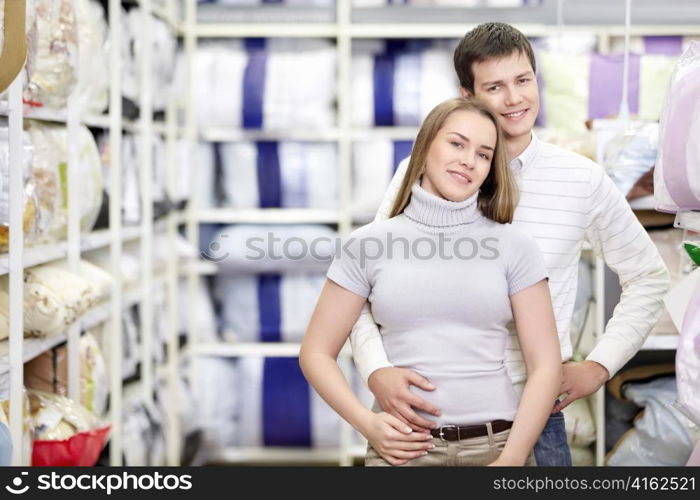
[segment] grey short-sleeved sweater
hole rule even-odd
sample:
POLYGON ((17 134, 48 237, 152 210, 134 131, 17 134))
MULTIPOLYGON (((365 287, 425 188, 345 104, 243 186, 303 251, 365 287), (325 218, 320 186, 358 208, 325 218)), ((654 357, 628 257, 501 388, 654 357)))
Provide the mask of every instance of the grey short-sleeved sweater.
POLYGON ((476 194, 463 202, 450 202, 425 191, 417 182, 412 189, 411 201, 402 214, 384 221, 376 221, 353 232, 329 268, 328 278, 350 291, 368 299, 379 327, 389 360, 396 366, 414 369, 436 385, 436 391, 428 392, 413 387, 414 392, 442 409, 441 418, 429 417, 438 423, 468 425, 499 419, 513 420, 518 401, 504 364, 505 343, 508 333, 506 325, 513 320, 509 297, 547 277, 543 259, 533 239, 509 224, 500 224, 483 217, 477 207, 476 194))

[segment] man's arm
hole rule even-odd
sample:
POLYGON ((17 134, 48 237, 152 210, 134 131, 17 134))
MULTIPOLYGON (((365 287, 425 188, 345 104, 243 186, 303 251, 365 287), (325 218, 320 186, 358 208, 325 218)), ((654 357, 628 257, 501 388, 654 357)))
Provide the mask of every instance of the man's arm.
POLYGON ((607 325, 603 335, 585 361, 580 363, 570 362, 564 364, 562 391, 569 395, 555 410, 563 408, 578 398, 584 397, 596 391, 637 353, 663 312, 663 297, 669 289, 669 273, 655 246, 622 195, 599 165, 594 165, 593 189, 590 194, 592 211, 586 234, 595 251, 619 277, 622 290, 621 299, 607 325))
MULTIPOLYGON (((367 383, 371 374, 378 369, 393 366, 389 361, 383 346, 381 336, 368 304, 365 304, 359 318, 353 327, 350 338, 353 356, 357 368, 363 380, 367 383)), ((408 158, 400 163, 391 181, 375 217, 375 221, 388 219, 388 217, 408 166, 408 158)))
MULTIPOLYGON (((350 339, 354 361, 358 371, 384 411, 396 417, 417 431, 423 431, 433 427, 433 423, 419 416, 412 407, 423 409, 432 414, 439 415, 439 410, 408 390, 410 385, 415 385, 424 390, 431 391, 435 388, 427 379, 410 370, 393 367, 387 357, 379 330, 367 302, 353 328, 350 339)), ((389 215, 408 167, 408 159, 404 159, 400 164, 391 181, 374 220, 386 220, 389 215)))

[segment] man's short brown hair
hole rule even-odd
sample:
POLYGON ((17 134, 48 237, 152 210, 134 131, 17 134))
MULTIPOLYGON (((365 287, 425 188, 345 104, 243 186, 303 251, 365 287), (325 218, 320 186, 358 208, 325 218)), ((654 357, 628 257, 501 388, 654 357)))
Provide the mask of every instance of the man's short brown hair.
POLYGON ((531 44, 524 34, 509 24, 492 22, 481 24, 470 31, 464 36, 455 50, 453 60, 455 69, 462 87, 474 94, 474 81, 473 64, 496 58, 508 57, 516 51, 527 56, 535 73, 536 68, 535 57, 531 44))

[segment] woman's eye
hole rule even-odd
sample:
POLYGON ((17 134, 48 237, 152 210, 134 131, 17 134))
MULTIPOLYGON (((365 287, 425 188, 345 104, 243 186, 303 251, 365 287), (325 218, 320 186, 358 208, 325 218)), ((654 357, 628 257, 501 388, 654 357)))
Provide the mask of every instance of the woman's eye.
POLYGON ((489 160, 490 159, 488 155, 483 153, 480 153, 479 155, 482 159, 487 160, 489 160))
POLYGON ((452 141, 451 144, 456 147, 458 148, 462 148, 462 144, 458 142, 454 141, 452 141))

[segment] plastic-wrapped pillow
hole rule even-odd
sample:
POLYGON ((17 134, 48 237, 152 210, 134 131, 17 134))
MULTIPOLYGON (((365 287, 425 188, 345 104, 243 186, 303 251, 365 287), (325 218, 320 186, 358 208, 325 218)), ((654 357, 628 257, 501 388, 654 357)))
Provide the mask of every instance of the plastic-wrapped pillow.
POLYGON ((78 30, 72 0, 35 0, 37 44, 36 58, 24 94, 24 102, 31 107, 58 110, 66 107, 68 97, 73 90, 77 80, 76 67, 78 55, 78 30))
MULTIPOLYGON (((54 335, 62 332, 97 302, 97 295, 93 287, 82 277, 50 264, 46 264, 25 270, 24 284, 24 327, 25 333, 37 335, 54 335)), ((0 277, 0 293, 7 294, 9 283, 7 275, 0 277)), ((8 323, 0 323, 0 337, 7 337, 8 323)))
MULTIPOLYGON (((223 189, 225 196, 225 206, 235 208, 310 208, 325 209, 336 208, 338 203, 338 186, 337 149, 334 144, 285 141, 281 142, 249 142, 220 144, 214 144, 214 148, 219 148, 219 152, 213 158, 221 158, 223 177, 223 189)), ((214 169, 216 164, 199 166, 214 169)))
MULTIPOLYGON (((68 159, 68 134, 66 126, 56 126, 32 121, 28 129, 34 148, 32 173, 41 212, 40 236, 43 241, 65 240, 67 228, 67 201, 63 195, 67 193, 68 159)), ((93 228, 101 207, 104 187, 101 158, 94 137, 87 127, 81 126, 77 135, 78 148, 78 176, 80 184, 80 198, 76 200, 79 205, 81 231, 88 232, 93 228)))
POLYGON ((286 273, 282 275, 266 274, 262 275, 216 276, 215 291, 218 302, 222 304, 222 328, 224 339, 230 341, 259 342, 266 341, 300 342, 304 335, 314 308, 326 279, 324 274, 286 273))
POLYGON ((321 448, 338 446, 340 435, 340 418, 309 385, 301 371, 297 358, 277 358, 247 357, 239 360, 239 379, 237 384, 241 410, 238 425, 238 446, 256 446, 321 448))
POLYGON ((448 98, 455 96, 458 86, 452 63, 453 42, 449 40, 443 41, 393 41, 360 40, 359 43, 353 43, 352 66, 353 79, 351 88, 353 104, 352 115, 353 124, 360 127, 383 126, 418 126, 433 107, 448 98))
MULTIPOLYGON (((26 0, 25 28, 26 38, 26 58, 25 63, 21 70, 20 77, 25 91, 29 79, 27 75, 32 73, 34 69, 37 50, 37 37, 35 0, 26 0)), ((0 110, 4 111, 8 111, 8 91, 0 92, 0 110)), ((5 0, 0 0, 0 26, 4 26, 4 16, 5 0)), ((0 28, 0 53, 4 45, 4 32, 0 28)))
MULTIPOLYGON (((196 316, 195 322, 198 341, 205 342, 212 342, 218 340, 217 336, 216 317, 212 300, 209 288, 204 278, 200 278, 197 290, 197 295, 194 299, 192 309, 196 316)), ((187 283, 181 280, 178 287, 178 314, 180 331, 186 331, 188 323, 187 315, 192 302, 189 298, 187 283)))
POLYGON ((203 445, 204 451, 215 451, 238 444, 238 424, 242 408, 240 404, 241 399, 239 369, 239 360, 231 358, 210 356, 200 356, 195 359, 196 377, 195 392, 197 396, 197 413, 198 421, 203 431, 203 445), (222 390, 224 384, 230 390, 222 390))
POLYGON ((596 435, 595 423, 593 417, 589 404, 588 399, 578 399, 563 410, 565 417, 566 430, 569 443, 571 446, 584 447, 588 446, 595 441, 596 435))
POLYGON ((413 145, 412 141, 372 140, 374 141, 358 141, 353 144, 353 180, 352 203, 351 208, 353 215, 363 220, 373 220, 393 176, 402 161, 409 156, 413 145))
POLYGON ((35 438, 32 456, 32 465, 57 466, 69 465, 90 466, 95 464, 105 442, 110 427, 105 424, 81 405, 65 397, 40 391, 28 390, 33 431, 35 438))
POLYGON ((78 24, 78 36, 79 56, 78 60, 76 93, 78 106, 84 113, 100 114, 107 108, 109 97, 109 76, 108 59, 106 56, 108 31, 103 7, 97 2, 93 0, 78 0, 75 4, 77 18, 81 21, 78 24))
POLYGON ((643 415, 635 420, 635 427, 624 435, 609 454, 606 463, 612 466, 628 465, 639 466, 677 466, 685 464, 700 434, 697 427, 672 405, 677 395, 675 377, 662 377, 647 383, 638 384, 628 383, 623 389, 625 397, 644 409, 643 415))
POLYGON ((700 41, 694 41, 679 59, 671 79, 661 118, 659 137, 659 147, 654 174, 654 194, 658 211, 675 212, 679 210, 700 210, 700 146, 696 138, 700 136, 700 41))
POLYGON ((603 162, 608 175, 623 195, 627 195, 638 180, 645 174, 654 167, 656 160, 659 135, 659 127, 658 123, 632 122, 619 134, 608 143, 605 149, 603 162))
POLYGON ((43 243, 58 239, 58 234, 61 228, 65 227, 66 219, 65 201, 63 197, 64 192, 61 188, 61 164, 65 173, 66 146, 61 145, 57 140, 56 130, 59 126, 30 121, 27 130, 34 148, 31 174, 35 189, 40 214, 37 230, 37 240, 43 243))
POLYGON ((689 302, 683 321, 676 358, 677 383, 678 387, 678 400, 676 406, 680 410, 697 425, 700 426, 700 379, 700 284, 698 284, 689 302))
MULTIPOLYGON (((35 178, 32 171, 32 166, 34 150, 29 135, 25 132, 22 137, 22 154, 24 185, 23 197, 24 201, 23 224, 25 236, 25 244, 29 245, 34 242, 40 215, 35 186, 35 178)), ((0 180, 0 227, 0 252, 7 252, 9 241, 9 174, 10 170, 9 157, 9 131, 6 122, 0 122, 0 180)))
MULTIPOLYGON (((108 272, 86 260, 80 260, 78 274, 88 282, 94 291, 97 302, 105 300, 111 296, 114 279, 108 272)), ((69 265, 67 260, 54 261, 51 265, 69 272, 69 265)))
POLYGON ((174 71, 177 45, 176 39, 171 33, 166 23, 160 19, 150 16, 148 28, 144 27, 144 11, 138 7, 128 11, 124 19, 129 28, 125 35, 129 38, 128 45, 133 65, 130 76, 137 92, 129 97, 135 100, 139 96, 141 80, 141 61, 143 45, 139 38, 145 29, 149 29, 152 42, 152 58, 149 70, 152 74, 153 88, 158 90, 152 96, 154 110, 164 110, 167 105, 167 99, 171 93, 170 89, 174 71))
POLYGON ((335 252, 337 233, 326 226, 316 225, 234 225, 225 227, 218 232, 205 251, 201 254, 204 259, 217 263, 223 274, 237 273, 252 274, 258 273, 295 272, 326 272, 335 252))

